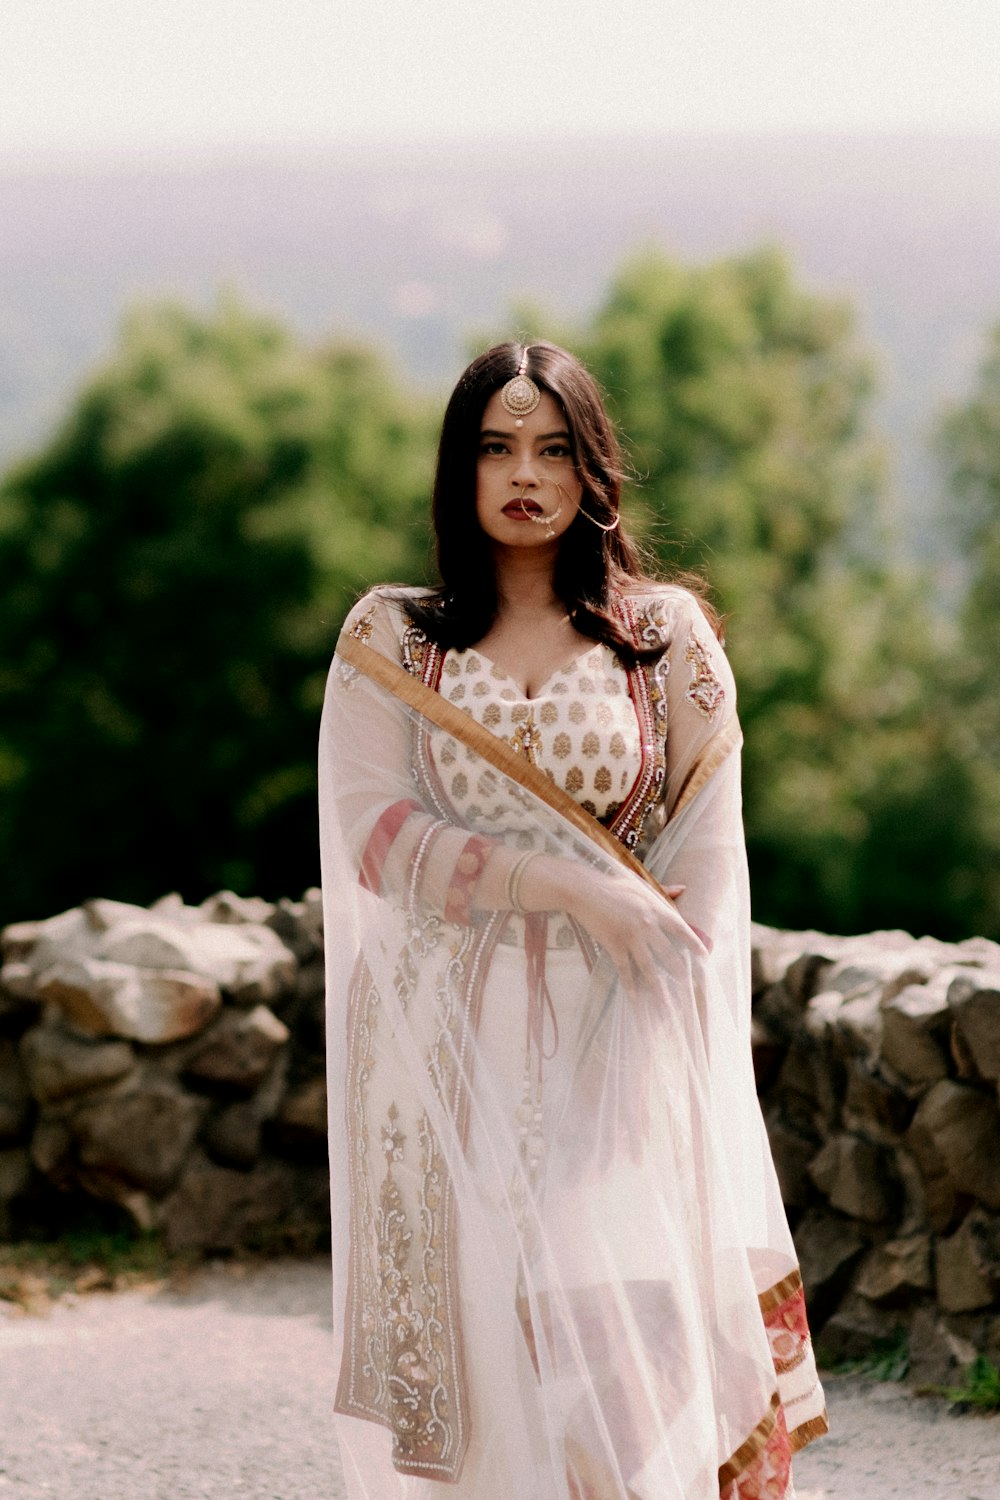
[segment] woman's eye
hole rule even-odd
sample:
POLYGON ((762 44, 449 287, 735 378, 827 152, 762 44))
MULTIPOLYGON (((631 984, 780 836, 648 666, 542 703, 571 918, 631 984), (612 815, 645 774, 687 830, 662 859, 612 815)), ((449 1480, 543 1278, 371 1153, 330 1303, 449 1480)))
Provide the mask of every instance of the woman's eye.
POLYGON ((496 455, 506 453, 506 447, 502 442, 496 441, 489 441, 481 444, 480 451, 481 455, 496 455))
POLYGON ((561 443, 555 443, 547 446, 543 451, 544 456, 560 458, 571 457, 571 450, 568 445, 561 443))

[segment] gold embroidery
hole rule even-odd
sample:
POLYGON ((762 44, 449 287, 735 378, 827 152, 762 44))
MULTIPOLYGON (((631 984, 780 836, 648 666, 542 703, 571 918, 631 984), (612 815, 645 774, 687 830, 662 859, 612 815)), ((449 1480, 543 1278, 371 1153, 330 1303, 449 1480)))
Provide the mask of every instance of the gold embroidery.
POLYGON ((598 735, 593 731, 589 731, 582 737, 581 750, 584 757, 591 758, 596 757, 600 752, 600 740, 598 735))
POLYGON ((484 726, 490 729, 496 728, 501 722, 502 714, 498 704, 494 703, 490 703, 485 706, 483 714, 483 720, 484 726))
POLYGON ((423 674, 430 642, 425 632, 411 623, 404 632, 401 641, 402 666, 411 676, 421 679, 423 674))
POLYGON ((706 648, 692 631, 688 640, 685 652, 685 659, 692 667, 692 680, 685 694, 686 699, 694 705, 703 716, 711 720, 724 700, 724 690, 712 667, 706 648))
POLYGON ((374 630, 374 623, 375 607, 371 606, 356 622, 351 632, 353 637, 364 643, 368 642, 374 630))
MULTIPOLYGON (((628 673, 639 723, 642 752, 642 764, 640 772, 617 814, 613 818, 606 816, 606 824, 627 849, 634 850, 640 844, 648 816, 661 799, 666 772, 666 708, 665 679, 668 663, 664 653, 652 666, 642 665, 628 673)), ((643 646, 666 646, 669 639, 668 627, 657 603, 641 609, 627 601, 622 601, 619 612, 630 632, 643 646)))
POLYGON ((584 776, 582 770, 576 766, 571 766, 567 772, 564 782, 565 789, 572 794, 579 792, 583 788, 584 782, 584 776))
POLYGON ((564 732, 561 732, 555 736, 552 747, 553 753, 557 758, 564 759, 570 755, 572 748, 572 743, 569 735, 564 732))
POLYGON ((516 752, 522 755, 532 765, 537 764, 536 753, 541 747, 541 733, 531 720, 530 713, 520 725, 510 739, 510 743, 516 752))
POLYGON ((540 708, 540 719, 543 724, 550 726, 556 723, 558 719, 558 706, 550 701, 546 701, 540 708))
POLYGON ((611 790, 612 784, 612 777, 610 771, 607 767, 602 765, 595 771, 594 784, 595 789, 598 793, 605 794, 611 790))

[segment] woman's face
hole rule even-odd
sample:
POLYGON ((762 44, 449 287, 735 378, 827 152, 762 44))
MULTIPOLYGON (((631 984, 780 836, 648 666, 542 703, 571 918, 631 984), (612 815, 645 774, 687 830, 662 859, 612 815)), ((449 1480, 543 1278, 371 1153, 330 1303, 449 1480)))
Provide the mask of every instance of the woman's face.
POLYGON ((560 404, 550 393, 543 391, 538 406, 517 425, 501 403, 499 391, 492 395, 483 413, 477 469, 476 504, 478 524, 494 544, 516 548, 554 546, 575 519, 583 489, 576 470, 569 425, 560 404))

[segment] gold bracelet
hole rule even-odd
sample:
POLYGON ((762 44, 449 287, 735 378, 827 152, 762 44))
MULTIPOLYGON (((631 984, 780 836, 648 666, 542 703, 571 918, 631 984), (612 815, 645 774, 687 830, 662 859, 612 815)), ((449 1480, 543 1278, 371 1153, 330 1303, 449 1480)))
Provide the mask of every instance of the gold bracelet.
POLYGON ((530 861, 536 857, 535 851, 528 851, 513 863, 508 872, 506 882, 506 895, 510 908, 519 915, 526 915, 519 898, 520 887, 526 867, 530 861))

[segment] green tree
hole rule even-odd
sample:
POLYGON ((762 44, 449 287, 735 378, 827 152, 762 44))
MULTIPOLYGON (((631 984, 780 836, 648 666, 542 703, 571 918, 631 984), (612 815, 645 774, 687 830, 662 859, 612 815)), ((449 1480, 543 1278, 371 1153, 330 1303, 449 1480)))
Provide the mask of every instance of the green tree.
POLYGON ((965 739, 966 757, 976 788, 980 822, 987 855, 982 868, 983 930, 1000 931, 1000 328, 998 324, 988 335, 975 386, 968 399, 952 408, 942 419, 939 444, 946 463, 951 496, 950 517, 964 562, 964 584, 959 612, 959 638, 951 696, 965 739))
POLYGON ((414 518, 423 512, 431 439, 425 412, 401 394, 371 352, 345 347, 304 349, 280 326, 227 300, 208 318, 168 305, 139 310, 127 321, 118 350, 88 384, 52 445, 9 475, 0 494, 0 594, 4 601, 0 664, 0 861, 3 871, 0 917, 40 915, 98 892, 142 901, 175 887, 194 897, 222 884, 274 893, 300 888, 317 875, 313 767, 318 705, 337 626, 356 589, 374 577, 420 573, 426 541, 414 518))
POLYGON ((767 250, 711 265, 687 268, 653 252, 624 267, 596 316, 583 350, 598 374, 629 439, 648 538, 666 568, 704 571, 726 616, 728 644, 739 684, 745 732, 745 807, 756 913, 766 921, 854 930, 884 923, 949 934, 966 930, 976 857, 970 778, 935 701, 934 685, 944 668, 944 645, 923 602, 921 583, 894 563, 881 515, 885 457, 869 423, 874 374, 856 340, 850 307, 802 291, 781 253, 767 250))

